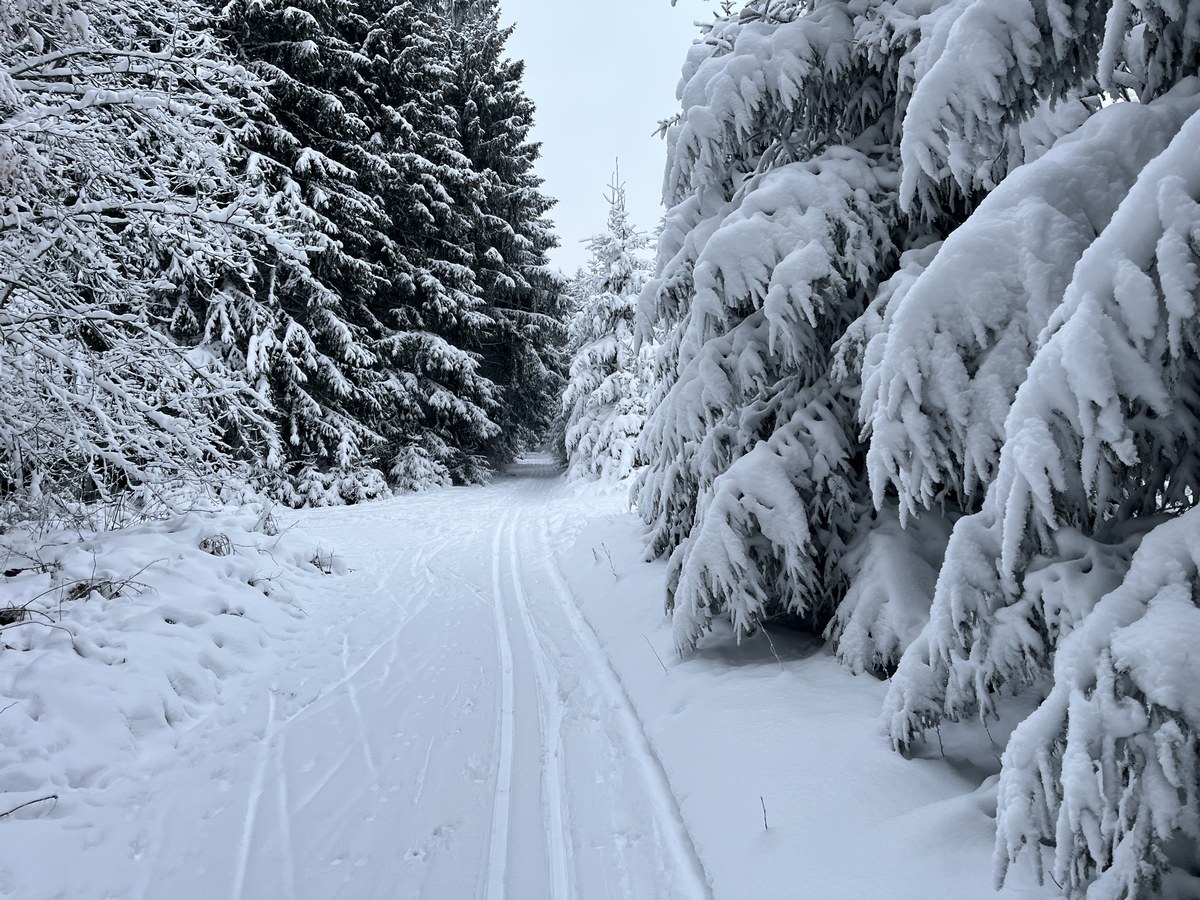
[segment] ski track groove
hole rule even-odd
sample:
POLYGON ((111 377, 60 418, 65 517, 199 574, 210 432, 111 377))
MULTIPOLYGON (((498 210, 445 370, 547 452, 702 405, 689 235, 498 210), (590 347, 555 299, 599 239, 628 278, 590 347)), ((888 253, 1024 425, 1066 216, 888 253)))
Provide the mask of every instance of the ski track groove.
POLYGON ((249 792, 238 851, 238 855, 231 895, 234 900, 243 900, 250 857, 256 823, 265 787, 267 772, 271 764, 271 747, 275 734, 275 692, 273 688, 268 692, 267 712, 263 735, 260 742, 259 757, 249 792))
POLYGON ((151 883, 154 872, 161 866, 162 838, 168 811, 164 808, 154 816, 154 826, 149 829, 150 839, 145 855, 148 864, 140 869, 140 877, 136 890, 136 897, 140 900, 146 900, 150 897, 151 883))
MULTIPOLYGON (((316 712, 318 705, 335 698, 337 693, 368 666, 386 647, 391 649, 393 663, 397 653, 397 641, 406 628, 431 605, 433 597, 430 593, 430 598, 413 610, 395 629, 389 636, 374 646, 361 661, 352 668, 348 667, 346 638, 343 634, 343 675, 337 680, 323 689, 310 701, 281 720, 278 726, 280 729, 287 728, 307 713, 316 712)), ((385 667, 390 675, 391 662, 385 667)), ((370 684, 380 683, 381 679, 377 679, 370 684)))
POLYGON ((287 900, 296 900, 296 864, 294 843, 291 828, 291 812, 289 808, 289 784, 284 760, 286 737, 283 732, 276 730, 274 745, 274 766, 277 777, 277 806, 280 823, 279 841, 283 856, 282 875, 283 897, 287 900))
POLYGON ((519 510, 511 517, 508 527, 509 567, 513 594, 534 666, 537 686, 543 762, 542 779, 543 797, 542 806, 551 871, 552 897, 566 900, 573 895, 570 882, 570 854, 565 835, 567 831, 564 776, 562 770, 561 726, 564 718, 564 705, 556 679, 550 673, 547 666, 549 659, 540 639, 529 606, 527 593, 521 577, 517 539, 521 517, 519 510))
POLYGON ((295 812, 303 811, 320 795, 356 752, 356 748, 352 745, 345 749, 343 753, 319 780, 313 784, 298 801, 295 807, 295 812))
MULTIPOLYGON (((365 761, 372 779, 378 791, 382 789, 379 773, 372 753, 369 732, 360 704, 357 689, 354 684, 353 676, 347 674, 344 683, 350 705, 354 715, 359 736, 359 741, 365 761)), ((342 648, 342 659, 344 671, 349 671, 348 657, 349 653, 347 636, 343 635, 342 648)), ((394 652, 395 646, 394 641, 390 643, 394 652)))
POLYGON ((555 589, 564 616, 584 652, 580 656, 588 660, 598 686, 617 713, 624 733, 621 738, 632 759, 636 760, 654 809, 658 830, 667 837, 677 874, 689 876, 688 896, 712 898, 711 886, 690 834, 662 763, 650 742, 642 722, 621 680, 608 660, 596 634, 579 609, 576 600, 559 568, 550 542, 548 521, 544 516, 538 535, 542 565, 555 589))
POLYGON ((431 736, 427 749, 422 766, 417 776, 415 790, 412 801, 412 805, 416 806, 420 804, 424 791, 426 779, 433 749, 436 738, 431 736))
POLYGON ((497 722, 498 742, 497 782, 493 805, 486 894, 487 900, 504 900, 507 875, 508 835, 511 818, 515 731, 514 702, 514 671, 512 650, 503 608, 501 576, 501 543, 510 514, 504 514, 493 536, 492 556, 493 606, 501 676, 501 699, 497 722))

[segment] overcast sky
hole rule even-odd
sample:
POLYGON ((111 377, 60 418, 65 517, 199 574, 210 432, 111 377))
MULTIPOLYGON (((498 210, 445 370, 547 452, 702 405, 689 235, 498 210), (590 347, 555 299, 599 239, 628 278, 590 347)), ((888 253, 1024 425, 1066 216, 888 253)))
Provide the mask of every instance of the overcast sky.
POLYGON ((714 5, 700 0, 682 0, 673 8, 668 0, 500 0, 505 22, 518 25, 508 46, 511 57, 527 60, 525 88, 538 107, 535 136, 543 142, 543 157, 538 167, 548 193, 560 202, 551 214, 563 245, 552 253, 551 262, 570 274, 587 259, 585 240, 604 227, 607 211, 604 195, 617 157, 627 189, 627 204, 636 226, 650 232, 659 221, 665 143, 653 134, 659 121, 676 113, 675 91, 687 49, 698 34, 694 21, 710 16, 714 5))

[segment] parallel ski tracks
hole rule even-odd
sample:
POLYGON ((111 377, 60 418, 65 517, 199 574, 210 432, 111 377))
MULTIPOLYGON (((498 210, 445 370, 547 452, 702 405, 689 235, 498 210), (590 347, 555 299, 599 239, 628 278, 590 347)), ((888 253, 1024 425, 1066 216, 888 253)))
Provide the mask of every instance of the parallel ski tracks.
POLYGON ((550 544, 548 523, 544 518, 538 536, 542 567, 554 587, 561 610, 583 652, 577 656, 590 662, 589 667, 597 685, 618 716, 627 757, 638 761, 640 775, 653 806, 657 824, 666 841, 677 883, 688 897, 711 898, 712 894, 708 879, 661 761, 650 742, 640 718, 619 677, 612 668, 594 632, 578 608, 576 600, 560 571, 550 544))
POLYGON ((505 514, 495 532, 492 546, 493 560, 492 572, 493 604, 501 680, 501 697, 498 718, 498 752, 497 775, 490 839, 486 900, 504 900, 507 880, 508 839, 512 818, 512 792, 514 757, 513 751, 516 735, 514 700, 515 680, 512 647, 507 626, 501 578, 501 553, 503 537, 511 514, 505 514))
POLYGON ((557 679, 550 671, 550 661, 540 639, 529 606, 528 596, 522 579, 517 542, 517 536, 521 517, 519 511, 510 518, 508 529, 509 565, 514 597, 533 659, 539 695, 543 772, 542 784, 543 800, 553 896, 564 900, 573 895, 570 884, 570 852, 567 842, 567 831, 564 775, 562 767, 562 746, 560 736, 565 710, 557 679))
MULTIPOLYGON (((412 603, 395 598, 398 615, 384 635, 354 652, 343 638, 337 676, 301 706, 288 709, 286 700, 274 690, 254 703, 263 722, 231 874, 231 897, 242 900, 252 894, 254 845, 267 823, 277 827, 283 867, 277 886, 281 900, 305 893, 298 878, 303 862, 293 851, 290 815, 308 807, 346 765, 362 769, 363 788, 379 790, 383 757, 371 748, 372 732, 360 702, 360 692, 382 684, 395 691, 415 675, 397 662, 400 637, 453 582, 492 609, 499 681, 490 829, 480 835, 489 842, 478 858, 488 864, 476 886, 487 900, 522 900, 531 895, 553 900, 575 900, 612 888, 622 895, 712 898, 710 887, 668 779, 630 699, 557 566, 550 535, 550 509, 555 481, 546 478, 543 492, 522 478, 503 494, 508 508, 468 510, 450 526, 434 527, 431 541, 395 556, 381 547, 372 560, 380 585, 391 582, 397 568, 404 564, 415 581, 406 582, 412 603), (625 844, 617 841, 607 850, 622 886, 583 880, 595 876, 595 846, 586 842, 611 826, 578 789, 593 782, 620 785, 611 808, 624 809, 621 798, 636 798, 630 805, 648 837, 653 869, 624 866, 625 844), (336 704, 345 704, 352 735, 344 750, 301 783, 289 784, 284 758, 288 735, 296 721, 324 713, 336 704), (440 563, 476 548, 480 564, 474 579, 440 563), (471 521, 492 525, 491 534, 472 530, 471 521), (594 738, 601 742, 589 748, 580 743, 594 738), (605 723, 593 735, 591 721, 605 723), (490 538, 490 587, 487 559, 490 538), (572 685, 569 698, 562 685, 572 685)), ((434 750, 432 738, 415 775, 413 804, 420 803, 434 750)))
MULTIPOLYGON (((577 670, 570 674, 583 678, 601 706, 596 715, 614 720, 615 728, 609 737, 619 743, 611 755, 614 764, 632 763, 654 818, 654 832, 675 893, 690 898, 712 898, 711 889, 664 770, 647 737, 639 717, 618 676, 610 666, 590 625, 585 621, 555 561, 544 516, 539 530, 524 527, 526 498, 514 491, 515 508, 502 514, 492 536, 492 602, 501 675, 501 700, 497 726, 499 747, 486 890, 487 900, 515 896, 508 890, 510 830, 514 825, 514 767, 530 761, 514 757, 518 723, 524 716, 537 716, 541 742, 541 806, 548 866, 546 889, 551 900, 569 900, 579 895, 573 863, 572 826, 567 787, 569 759, 564 757, 562 733, 568 705, 560 689, 559 669, 566 662, 577 670), (550 584, 553 593, 534 606, 521 548, 522 538, 532 535, 536 541, 535 555, 545 576, 537 584, 550 584), (513 662, 527 654, 533 669, 537 697, 517 696, 513 662), (579 650, 564 655, 563 645, 579 650), (521 623, 514 633, 509 621, 521 623)), ((594 771, 576 773, 577 778, 594 778, 594 771)))

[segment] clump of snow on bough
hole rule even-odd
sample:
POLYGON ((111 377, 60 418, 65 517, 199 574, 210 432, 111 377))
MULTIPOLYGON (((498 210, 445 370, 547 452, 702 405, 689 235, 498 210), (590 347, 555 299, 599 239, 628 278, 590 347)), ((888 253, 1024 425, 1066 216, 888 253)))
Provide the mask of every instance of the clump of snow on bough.
POLYGON ((1200 621, 1197 587, 1200 561, 1200 510, 1192 510, 1147 534, 1135 556, 1128 574, 1062 642, 1054 661, 1054 688, 1038 710, 1016 729, 1006 750, 1000 783, 997 846, 998 878, 1025 850, 1054 846, 1053 877, 1071 897, 1197 896, 1200 880, 1192 874, 1200 870, 1200 693, 1200 655, 1195 650, 1200 621))
POLYGON ((148 741, 165 740, 209 711, 241 675, 271 665, 274 646, 296 632, 306 613, 294 598, 313 595, 312 582, 346 570, 333 551, 287 531, 280 533, 269 511, 247 506, 216 512, 195 512, 115 531, 34 533, 9 532, 0 536, 0 777, 0 814, 25 805, 15 816, 64 815, 86 800, 87 791, 103 791, 113 778, 138 769, 137 759, 148 741))

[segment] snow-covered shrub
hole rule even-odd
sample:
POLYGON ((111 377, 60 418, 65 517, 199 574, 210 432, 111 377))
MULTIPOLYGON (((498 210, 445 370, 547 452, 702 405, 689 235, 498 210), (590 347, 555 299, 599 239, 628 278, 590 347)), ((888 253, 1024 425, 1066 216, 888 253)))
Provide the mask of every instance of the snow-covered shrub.
POLYGON ((577 306, 569 324, 571 355, 570 376, 563 395, 564 445, 571 474, 616 479, 626 478, 638 463, 636 444, 644 426, 649 389, 647 357, 652 345, 646 341, 635 350, 634 320, 637 296, 645 282, 648 265, 637 254, 648 242, 628 219, 623 185, 618 182, 610 186, 607 229, 590 240, 591 257, 588 268, 580 273, 573 287, 577 306))
MULTIPOLYGON (((373 469, 362 469, 345 472, 320 470, 314 467, 306 467, 284 486, 281 492, 283 501, 293 508, 335 506, 359 503, 391 496, 391 490, 383 473, 373 469)), ((420 486, 427 486, 428 482, 421 478, 420 486)))
POLYGON ((215 44, 205 5, 189 0, 167 3, 33 0, 7 6, 0 41, 0 207, 0 268, 6 273, 0 315, 0 494, 17 506, 109 500, 132 489, 166 491, 179 481, 210 482, 236 460, 273 470, 282 460, 265 379, 287 352, 304 355, 308 336, 275 308, 268 285, 275 264, 304 269, 305 252, 292 218, 297 205, 268 191, 241 146, 248 110, 263 86, 215 44))

